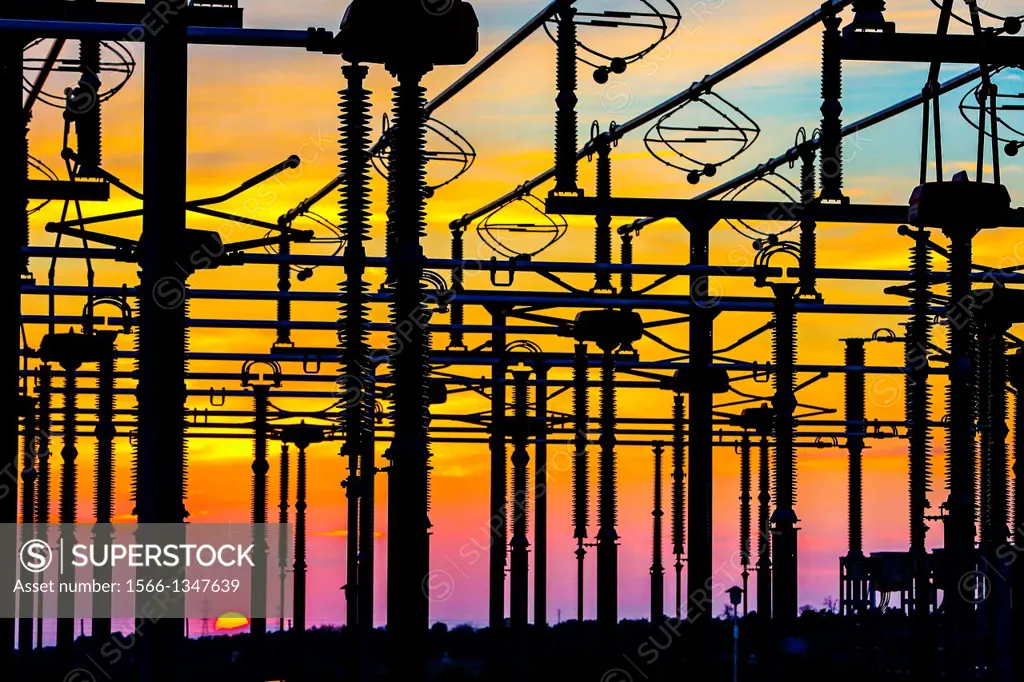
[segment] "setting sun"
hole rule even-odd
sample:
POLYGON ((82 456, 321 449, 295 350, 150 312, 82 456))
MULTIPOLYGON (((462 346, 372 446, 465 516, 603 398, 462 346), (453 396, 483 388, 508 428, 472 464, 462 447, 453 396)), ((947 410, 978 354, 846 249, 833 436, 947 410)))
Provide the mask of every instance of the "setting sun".
POLYGON ((237 630, 248 626, 250 622, 248 618, 242 614, 237 612, 228 612, 216 618, 215 629, 218 631, 226 631, 237 630))

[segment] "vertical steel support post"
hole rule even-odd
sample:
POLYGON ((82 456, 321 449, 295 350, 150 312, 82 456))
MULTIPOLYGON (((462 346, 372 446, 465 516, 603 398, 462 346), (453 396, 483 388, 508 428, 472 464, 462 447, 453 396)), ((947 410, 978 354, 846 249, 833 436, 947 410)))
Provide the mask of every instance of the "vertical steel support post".
MULTIPOLYGON (((63 443, 60 455, 62 462, 60 482, 60 538, 64 546, 74 545, 75 541, 73 525, 77 518, 77 441, 78 399, 77 372, 81 365, 77 358, 65 357, 59 361, 65 377, 62 427, 63 443)), ((58 616, 56 630, 57 658, 61 665, 70 665, 73 659, 75 594, 61 591, 57 598, 58 616)), ((69 562, 64 562, 61 569, 62 580, 74 581, 74 566, 69 562)))
POLYGON ((616 628, 618 621, 618 562, 617 503, 616 429, 617 413, 615 380, 616 368, 615 350, 620 343, 608 341, 600 345, 603 352, 601 363, 601 388, 599 484, 597 550, 597 617, 599 633, 599 643, 603 643, 602 649, 607 653, 614 651, 616 628))
POLYGON ((842 586, 844 615, 848 613, 856 615, 863 614, 869 605, 867 597, 867 575, 862 575, 863 561, 863 451, 865 446, 863 434, 866 428, 866 389, 864 367, 866 363, 865 340, 858 338, 845 339, 844 363, 846 370, 844 376, 844 415, 847 433, 846 443, 848 454, 848 549, 844 559, 846 567, 845 579, 842 586))
POLYGON ((982 563, 988 579, 988 597, 983 605, 987 617, 986 638, 987 668, 992 671, 992 679, 1002 682, 1010 680, 1011 664, 1011 643, 1010 639, 1012 592, 1009 580, 1014 560, 1013 555, 1007 552, 1010 534, 1008 506, 1009 492, 1007 446, 1007 366, 1005 333, 1009 330, 1009 323, 999 318, 1002 311, 996 310, 995 319, 987 321, 982 327, 986 340, 983 345, 979 342, 979 358, 988 360, 980 364, 986 368, 986 391, 979 390, 979 401, 986 406, 987 419, 983 422, 988 436, 985 442, 987 452, 981 461, 987 469, 985 499, 986 512, 982 528, 982 563))
MULTIPOLYGON (((620 260, 623 265, 633 265, 633 242, 634 236, 632 231, 629 226, 619 227, 620 245, 620 260)), ((620 276, 620 290, 622 294, 632 294, 633 274, 631 270, 624 270, 620 276)))
POLYGON ((772 515, 774 543, 774 560, 773 583, 774 603, 773 612, 774 620, 781 625, 784 633, 788 633, 795 623, 798 614, 797 517, 794 509, 796 500, 796 455, 794 445, 795 427, 794 412, 796 407, 794 366, 796 362, 797 332, 794 304, 797 286, 789 283, 774 283, 772 287, 775 297, 773 338, 774 382, 775 393, 772 401, 775 413, 775 510, 772 515))
MULTIPOLYGON (((599 265, 604 264, 610 264, 612 260, 612 243, 611 216, 606 214, 600 214, 595 217, 595 263, 599 265)), ((596 198, 601 199, 610 199, 612 192, 612 182, 610 152, 611 144, 602 144, 597 150, 596 173, 596 198)), ((610 273, 606 271, 595 272, 595 282, 592 292, 614 292, 610 273)))
MULTIPOLYGON (((822 300, 821 294, 817 291, 817 249, 816 234, 817 222, 811 218, 802 217, 800 221, 799 264, 799 276, 800 288, 798 296, 802 299, 818 301, 822 300)), ((801 204, 805 207, 811 204, 816 198, 816 184, 815 179, 816 167, 814 150, 804 145, 800 150, 801 164, 801 204)))
POLYGON ((269 385, 255 384, 253 388, 254 404, 254 456, 251 468, 253 475, 251 516, 253 525, 253 542, 255 547, 252 556, 255 565, 251 572, 250 599, 252 612, 262 616, 250 618, 250 638, 254 657, 260 658, 266 635, 267 579, 267 540, 266 535, 267 513, 267 475, 269 468, 267 445, 268 427, 269 385))
MULTIPOLYGON (((341 100, 340 131, 340 172, 346 178, 340 189, 340 218, 346 241, 344 260, 345 279, 341 284, 339 329, 340 359, 344 374, 341 380, 344 399, 342 407, 345 442, 341 454, 348 457, 349 474, 344 484, 348 513, 346 608, 346 624, 350 631, 350 641, 355 642, 355 627, 362 629, 359 619, 359 564, 361 480, 359 470, 360 457, 365 457, 366 403, 363 393, 370 370, 369 345, 369 305, 367 288, 364 279, 366 258, 365 243, 369 238, 370 198, 369 182, 370 166, 370 94, 363 85, 369 69, 365 66, 350 63, 342 68, 347 87, 339 93, 341 100)), ((355 644, 352 653, 357 657, 362 648, 355 644)))
POLYGON ((573 368, 574 451, 573 458, 573 510, 574 538, 577 542, 576 556, 577 560, 577 624, 582 625, 584 617, 584 565, 586 553, 585 545, 588 537, 589 515, 589 472, 588 449, 589 437, 588 352, 586 343, 580 342, 575 345, 573 368))
MULTIPOLYGON (((977 333, 976 340, 978 351, 976 357, 975 369, 978 446, 978 512, 979 542, 982 547, 992 541, 991 510, 992 500, 990 454, 991 456, 990 417, 990 370, 991 358, 989 354, 990 346, 995 332, 988 324, 980 323, 976 329, 977 333)), ((980 603, 979 610, 986 610, 989 605, 980 603)))
POLYGON ((909 459, 909 506, 910 550, 914 573, 914 591, 911 605, 913 634, 912 651, 912 670, 916 680, 934 680, 935 672, 930 613, 934 597, 926 539, 927 530, 926 511, 930 506, 928 496, 931 489, 931 439, 929 427, 931 408, 931 394, 929 382, 929 360, 932 318, 929 308, 931 295, 929 279, 932 269, 928 230, 905 231, 915 240, 910 253, 912 276, 911 317, 906 327, 905 368, 905 417, 907 424, 909 459))
MULTIPOLYGON (((993 673, 994 640, 995 634, 989 627, 996 607, 994 601, 998 579, 998 558, 994 564, 990 555, 993 548, 993 531, 991 521, 992 490, 991 481, 990 393, 993 388, 990 384, 991 358, 989 354, 994 331, 985 319, 981 319, 976 326, 976 351, 974 367, 977 446, 978 506, 978 575, 983 576, 981 590, 975 612, 975 627, 978 634, 978 664, 993 673)), ((993 675, 991 680, 999 680, 998 676, 993 675)))
MULTIPOLYGON (((96 522, 94 533, 94 543, 98 546, 108 545, 113 539, 111 526, 114 510, 114 444, 116 429, 114 424, 115 394, 115 366, 116 350, 113 333, 98 332, 111 335, 109 346, 105 346, 98 362, 97 423, 95 428, 96 442, 95 497, 94 511, 96 522)), ((108 592, 98 591, 93 594, 92 644, 95 651, 111 639, 111 617, 112 595, 108 592)), ((109 583, 112 579, 112 567, 108 564, 95 568, 95 579, 101 583, 109 583)))
MULTIPOLYGON (((911 250, 911 265, 913 277, 912 314, 906 330, 906 411, 910 457, 910 550, 923 558, 927 552, 925 545, 927 526, 925 518, 930 488, 930 432, 928 424, 931 406, 928 355, 930 351, 932 316, 929 310, 930 296, 931 252, 929 246, 929 231, 918 230, 912 233, 915 243, 911 250)), ((928 611, 930 596, 926 591, 924 609, 928 611)))
POLYGON ((748 595, 749 567, 751 563, 751 488, 752 484, 751 453, 751 444, 749 431, 745 427, 741 437, 740 452, 740 548, 740 560, 742 568, 743 614, 745 618, 748 611, 748 595))
POLYGON ((278 632, 285 632, 285 611, 286 595, 287 549, 288 540, 287 533, 287 525, 289 521, 289 488, 290 468, 289 464, 290 454, 288 444, 282 442, 280 451, 279 488, 279 507, 278 521, 279 525, 278 548, 279 594, 281 606, 281 612, 278 625, 278 632))
MULTIPOLYGON (((183 267, 189 260, 185 238, 188 74, 187 15, 182 12, 167 16, 160 31, 147 33, 145 40, 143 179, 145 195, 139 253, 140 279, 138 349, 138 428, 136 474, 136 513, 139 524, 165 523, 182 524, 187 516, 185 507, 187 451, 185 436, 185 403, 187 292, 183 267)), ((136 609, 140 643, 139 674, 141 680, 178 680, 182 657, 179 651, 184 632, 184 601, 160 595, 161 604, 154 599, 137 599, 136 609), (161 613, 160 619, 146 620, 146 613, 161 613)), ((149 12, 161 12, 164 0, 146 0, 149 12)))
MULTIPOLYGON (((529 457, 528 448, 529 426, 529 379, 531 374, 530 370, 513 370, 514 402, 515 425, 513 435, 513 450, 511 458, 513 486, 512 493, 513 535, 510 544, 511 567, 510 580, 510 618, 513 631, 519 635, 527 627, 529 602, 528 551, 528 471, 529 457)), ((519 651, 520 657, 525 652, 519 651)))
MULTIPOLYGON (((1011 542, 1015 552, 1024 552, 1024 470, 1024 349, 1019 348, 1009 362, 1009 380, 1015 391, 1013 421, 1013 520, 1011 542)), ((1011 588, 1016 599, 1012 605, 1010 630, 1013 647, 1012 670, 1019 677, 1024 671, 1024 609, 1019 600, 1019 595, 1024 593, 1024 569, 1019 562, 1015 562, 1011 569, 1011 588)))
POLYGON ((682 619, 682 598, 683 592, 682 577, 686 544, 686 446, 684 440, 685 416, 685 393, 675 391, 673 395, 672 450, 672 469, 671 473, 672 487, 671 518, 675 576, 675 619, 682 619))
MULTIPOLYGON (((385 230, 385 256, 388 260, 386 270, 385 279, 380 288, 383 291, 393 287, 395 282, 397 264, 394 259, 397 241, 394 219, 394 214, 391 209, 395 201, 395 178, 391 169, 395 156, 394 144, 388 146, 387 159, 388 172, 387 176, 386 199, 387 204, 385 230)), ((386 134, 393 135, 393 127, 386 134)))
POLYGON ((558 0, 557 13, 556 57, 556 102, 555 143, 555 187, 552 191, 553 195, 583 194, 577 185, 577 169, 576 154, 578 141, 577 118, 577 40, 575 0, 558 0))
POLYGON ((358 584, 359 622, 366 630, 372 630, 374 621, 375 515, 375 484, 377 471, 375 446, 376 364, 372 360, 368 367, 362 394, 363 401, 364 435, 360 457, 360 497, 359 520, 360 526, 359 565, 358 584))
POLYGON ((397 517, 389 518, 388 573, 388 626, 394 655, 390 672, 398 679, 421 679, 426 675, 429 604, 423 585, 429 574, 429 417, 428 391, 430 336, 423 277, 425 259, 421 239, 425 236, 426 102, 421 80, 431 67, 410 61, 385 65, 398 81, 393 91, 393 139, 390 171, 393 184, 393 198, 388 208, 394 223, 394 250, 391 255, 395 277, 391 321, 395 326, 390 357, 393 381, 392 418, 395 434, 391 449, 389 496, 396 498, 397 517))
MULTIPOLYGON (((945 520, 945 551, 947 558, 947 574, 953 581, 975 569, 976 479, 976 448, 975 345, 976 325, 970 313, 971 291, 972 248, 973 230, 943 230, 951 241, 950 256, 950 292, 947 310, 950 361, 947 412, 950 416, 947 438, 949 496, 946 503, 947 513, 945 520)), ((952 679, 970 679, 974 670, 974 604, 954 593, 951 599, 945 600, 947 621, 946 631, 948 660, 947 675, 952 679)))
POLYGON ((452 297, 450 305, 450 322, 452 327, 448 346, 448 350, 466 350, 464 335, 461 327, 464 323, 464 305, 461 300, 461 296, 464 291, 464 268, 462 263, 464 256, 464 236, 465 228, 452 226, 451 231, 452 235, 451 250, 451 259, 457 263, 451 270, 451 279, 452 297))
POLYGON ((505 431, 506 389, 506 372, 507 366, 505 352, 507 341, 505 329, 507 310, 501 306, 489 307, 492 327, 491 352, 496 360, 491 369, 491 405, 489 442, 490 458, 490 518, 489 527, 492 533, 489 560, 489 626, 495 638, 504 629, 505 613, 505 577, 508 541, 507 518, 507 459, 505 431))
MULTIPOLYGON (((37 477, 36 464, 37 430, 36 405, 37 399, 24 395, 21 401, 24 429, 22 450, 23 454, 23 462, 21 474, 22 488, 22 496, 20 538, 21 546, 34 537, 36 508, 35 501, 36 496, 35 483, 37 477)), ((24 675, 29 669, 31 661, 30 657, 33 645, 33 594, 23 590, 19 596, 18 611, 18 639, 19 661, 24 675)), ((24 576, 26 569, 21 569, 24 576)))
POLYGON ((861 434, 866 430, 865 413, 866 394, 865 389, 865 375, 863 369, 856 369, 865 367, 865 339, 846 339, 844 363, 846 367, 844 393, 844 399, 846 428, 851 435, 847 435, 848 465, 848 558, 863 558, 863 478, 862 455, 864 448, 864 438, 861 434))
POLYGON ((843 195, 842 119, 842 35, 839 28, 843 20, 832 10, 821 20, 824 27, 823 36, 821 89, 822 101, 821 139, 819 169, 821 184, 820 199, 828 201, 838 201, 848 204, 849 198, 843 195))
MULTIPOLYGON (((39 475, 37 484, 36 537, 48 542, 48 527, 50 516, 50 460, 51 454, 50 445, 52 386, 52 373, 50 365, 45 363, 39 366, 38 382, 39 410, 37 422, 39 434, 37 449, 39 475)), ((43 594, 37 597, 36 646, 40 651, 43 647, 43 594)))
MULTIPOLYGON (((80 67, 81 73, 77 90, 73 95, 69 106, 74 116, 78 147, 79 174, 86 177, 97 177, 96 169, 102 164, 102 126, 100 94, 101 42, 95 39, 82 39, 80 43, 80 67)), ((97 0, 76 0, 85 5, 95 5, 97 0)))
POLYGON ((307 661, 305 653, 306 641, 306 622, 307 604, 306 600, 307 572, 306 550, 307 472, 307 450, 310 444, 322 440, 321 435, 313 436, 311 431, 304 422, 291 434, 286 430, 284 434, 297 448, 296 468, 295 533, 293 552, 293 599, 293 616, 289 642, 291 646, 289 661, 289 669, 299 681, 307 678, 307 661))
POLYGON ((546 437, 547 433, 548 408, 547 393, 548 366, 542 359, 536 359, 533 368, 536 375, 534 432, 535 437, 534 454, 534 500, 535 512, 534 535, 534 625, 544 629, 547 625, 547 514, 548 503, 547 476, 548 458, 546 437))
POLYGON ((763 428, 759 432, 758 497, 758 529, 757 588, 757 611, 763 622, 769 622, 772 618, 772 572, 771 549, 772 542, 771 523, 771 466, 769 436, 770 430, 763 428))
MULTIPOLYGON (((713 325, 717 312, 709 295, 709 281, 706 275, 691 277, 690 299, 695 304, 689 320, 690 366, 689 472, 688 503, 688 582, 687 618, 692 625, 695 676, 699 678, 710 676, 710 624, 713 617, 711 595, 713 584, 712 553, 712 471, 713 449, 713 395, 709 388, 711 384, 709 368, 713 361, 713 325)), ((709 239, 713 221, 692 220, 683 224, 690 234, 690 265, 705 266, 709 264, 709 239)))
POLYGON ((307 482, 307 453, 308 443, 300 441, 296 444, 298 449, 297 457, 295 519, 295 534, 293 572, 293 630, 301 637, 305 631, 306 625, 306 574, 307 570, 306 553, 306 514, 307 504, 306 500, 307 482))
MULTIPOLYGON (((2 250, 3 254, 4 302, 2 313, 4 346, 5 380, 9 393, 5 403, 9 406, 17 401, 20 394, 20 286, 22 275, 27 273, 27 259, 21 254, 21 246, 28 246, 28 155, 27 124, 23 109, 24 41, 11 35, 5 35, 0 50, 0 186, 2 190, 1 213, 7 242, 2 250)), ((0 460, 0 469, 11 472, 10 492, 0 500, 0 523, 16 523, 18 511, 17 477, 19 450, 19 420, 17 411, 9 408, 3 411, 2 435, 4 456, 0 460)), ((15 626, 13 618, 0 618, 0 670, 12 668, 14 660, 15 626)), ((15 601, 13 584, 0 586, 0 608, 13 614, 15 601)), ((11 575, 15 575, 16 555, 14 546, 0 549, 2 560, 10 563, 11 575)))
POLYGON ((512 432, 513 448, 511 457, 512 479, 511 511, 512 517, 512 537, 509 545, 510 561, 510 586, 509 605, 511 632, 511 655, 508 668, 511 679, 519 682, 527 680, 530 667, 527 635, 529 602, 528 505, 529 425, 529 381, 531 369, 518 367, 511 370, 513 381, 513 405, 512 432))
POLYGON ((661 442, 655 442, 653 446, 654 460, 654 475, 652 522, 652 560, 650 572, 651 577, 650 596, 650 622, 654 628, 659 627, 664 620, 664 567, 662 561, 662 519, 664 515, 662 504, 662 493, 663 481, 662 458, 665 449, 661 442))
POLYGON ((278 277, 277 288, 279 292, 285 295, 277 300, 277 319, 280 324, 277 329, 275 347, 288 347, 294 345, 290 335, 291 329, 289 324, 291 320, 291 300, 287 295, 292 287, 291 279, 292 265, 286 260, 291 254, 291 242, 289 236, 283 236, 278 246, 279 254, 284 258, 278 265, 278 277))
MULTIPOLYGON (((621 265, 628 266, 633 266, 633 233, 629 226, 619 227, 621 265)), ((620 274, 620 294, 625 295, 632 293, 633 277, 632 271, 630 267, 620 274)), ((638 357, 631 340, 626 339, 617 352, 621 354, 627 354, 638 357)), ((624 307, 620 310, 626 313, 632 312, 632 308, 624 307)))

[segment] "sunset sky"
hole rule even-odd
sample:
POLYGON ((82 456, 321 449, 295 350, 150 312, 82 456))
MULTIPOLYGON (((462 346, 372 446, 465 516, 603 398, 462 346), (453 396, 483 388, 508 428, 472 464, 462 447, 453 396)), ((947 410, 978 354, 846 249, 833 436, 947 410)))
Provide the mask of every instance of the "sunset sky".
MULTIPOLYGON (((190 63, 189 198, 211 197, 295 153, 302 166, 224 205, 238 214, 273 221, 337 173, 337 91, 344 87, 340 58, 279 49, 191 47, 190 63)), ((449 222, 551 167, 554 114, 554 45, 541 31, 435 114, 471 141, 479 156, 469 172, 429 201, 427 255, 449 257, 449 222)), ((767 3, 754 0, 678 0, 684 19, 673 38, 603 86, 580 64, 579 115, 581 145, 595 119, 603 130, 632 118, 738 57, 820 6, 816 0, 767 3)), ((691 197, 790 148, 800 126, 812 132, 820 122, 820 30, 814 29, 715 90, 755 120, 763 131, 751 149, 698 186, 650 157, 642 143, 644 129, 622 141, 612 154, 614 196, 691 197)), ((486 623, 488 508, 488 450, 484 444, 433 446, 431 566, 451 578, 450 596, 432 605, 431 619, 479 625, 486 623)), ((800 602, 817 606, 838 594, 838 557, 846 552, 846 450, 810 449, 799 451, 800 602)), ((344 622, 345 538, 344 462, 337 442, 311 447, 309 484, 310 624, 344 622)), ((916 110, 846 140, 846 192, 855 202, 905 204, 918 180, 921 113, 916 110)), ((619 447, 620 617, 648 616, 653 457, 649 446, 619 447)), ((203 438, 200 428, 190 430, 188 507, 193 523, 249 520, 252 441, 203 438)), ((865 550, 905 550, 909 539, 905 441, 870 441, 865 464, 865 550)), ((568 446, 553 446, 549 476, 549 621, 575 617, 575 586, 568 446)), ((820 225, 818 263, 823 267, 906 269, 909 240, 896 236, 896 226, 820 225)), ((104 110, 104 167, 141 190, 143 49, 133 44, 139 71, 104 110)), ((927 75, 925 66, 849 63, 845 65, 844 122, 850 122, 919 92, 927 75)), ((714 450, 714 559, 717 593, 738 583, 738 455, 729 447, 714 450)), ((898 331, 903 318, 801 315, 799 363, 841 364, 844 338, 869 335, 882 326, 898 331)), ((337 29, 346 2, 244 0, 246 27, 337 29)), ((481 57, 544 6, 542 0, 477 0, 481 57)), ((956 109, 968 87, 942 99, 945 172, 974 168, 976 133, 956 109)), ((636 263, 686 263, 689 237, 678 223, 662 220, 635 240, 636 263)), ((274 331, 206 328, 191 333, 193 351, 265 352, 274 341, 274 331)), ((276 267, 251 265, 198 273, 191 281, 193 288, 276 289, 276 267)), ((63 175, 60 111, 37 105, 30 132, 31 152, 63 175)), ((888 375, 868 380, 868 418, 902 418, 903 377, 888 375)), ((195 301, 192 318, 275 319, 273 302, 195 301)), ((1006 230, 977 237, 975 260, 1004 267, 1019 261, 1024 250, 1016 234, 1006 230)), ((903 31, 932 31, 938 12, 929 0, 894 0, 886 15, 903 31)), ((591 261, 593 220, 572 218, 568 235, 541 258, 591 261)), ((885 283, 821 282, 826 302, 900 302, 882 293, 885 283)), ((712 235, 712 263, 752 264, 751 243, 721 223, 712 235)), ((669 393, 632 390, 619 394, 619 415, 670 417, 669 393)), ((385 624, 386 474, 378 477, 377 626, 385 624)), ((325 363, 317 382, 290 383, 290 389, 324 391, 319 400, 271 399, 279 408, 312 410, 329 408, 335 367, 325 363)), ((718 318, 715 346, 725 347, 768 319, 762 314, 734 313, 718 318)), ((124 437, 117 441, 117 520, 130 521, 130 444, 124 437)), ((79 445, 80 519, 92 519, 93 447, 87 438, 79 445)), ((841 409, 842 376, 836 374, 799 393, 800 403, 841 409)), ((392 79, 380 66, 371 68, 375 130, 388 112, 392 79)), ((218 230, 230 241, 262 237, 256 230, 192 214, 188 226, 218 230)), ((135 284, 135 268, 103 260, 94 264, 100 285, 135 284)), ((383 255, 384 185, 375 175, 372 255, 383 255)), ((641 35, 582 33, 591 45, 633 51, 644 42, 641 35)), ((935 433, 932 511, 945 499, 942 434, 935 433)), ((334 291, 342 270, 321 268, 292 290, 334 291)), ((487 400, 462 392, 435 412, 455 414, 487 410, 487 400)), ((335 321, 334 305, 299 303, 292 308, 295 320, 335 321)), ((53 244, 44 224, 60 216, 53 204, 33 217, 32 244, 53 244)), ((442 91, 465 67, 443 67, 425 78, 428 97, 442 91)), ((115 190, 109 205, 85 204, 87 216, 138 207, 140 203, 115 190)), ((1020 162, 1002 157, 1002 180, 1016 198, 1023 185, 1020 162)), ((901 363, 902 346, 871 344, 868 364, 901 363)), ((57 267, 57 284, 84 284, 84 265, 63 260, 57 267)), ((763 362, 771 357, 767 335, 730 355, 763 362)), ((579 0, 580 10, 644 8, 638 0, 579 0)), ((336 343, 331 332, 295 331, 296 345, 327 346, 336 343)), ((489 259, 493 254, 472 228, 467 235, 466 258, 489 259)), ((714 280, 722 294, 765 294, 744 282, 714 280)), ((191 371, 239 373, 240 363, 193 362, 191 371)), ((270 506, 276 515, 279 451, 271 445, 270 506)), ((646 340, 637 345, 642 359, 675 358, 672 352, 646 340)), ((141 223, 129 219, 104 226, 112 234, 137 237, 141 223)), ((190 389, 239 388, 236 378, 190 382, 190 389)), ((659 330, 670 344, 686 347, 685 324, 659 330)), ((594 617, 594 556, 588 556, 587 617, 594 617)), ((546 290, 553 286, 537 276, 517 275, 517 287, 546 290)), ((1019 70, 998 77, 1003 92, 1020 92, 1019 70)), ((580 164, 581 186, 593 195, 593 163, 580 164)), ((80 314, 82 299, 58 301, 59 314, 80 314)), ((658 293, 684 294, 688 286, 683 278, 662 286, 658 293)), ((491 289, 487 275, 476 273, 465 284, 470 289, 491 289)), ((26 312, 45 313, 45 297, 26 297, 26 312)), ((49 261, 32 260, 36 282, 44 284, 49 261)), ((568 340, 545 336, 544 349, 564 352, 568 340)), ((316 208, 322 216, 337 217, 336 196, 316 208)), ((744 382, 740 389, 768 397, 770 386, 744 382)), ((571 411, 568 392, 552 401, 551 410, 571 411)), ((250 398, 228 399, 227 409, 251 409, 250 398)), ((29 342, 35 347, 46 327, 28 326, 29 342)), ((187 407, 215 411, 204 397, 196 396, 187 407)), ((467 322, 486 322, 484 311, 470 308, 467 322)), ((941 528, 932 523, 929 544, 941 544, 941 528)), ((943 81, 971 67, 944 67, 943 81)), ((482 376, 486 368, 458 368, 463 376, 482 376)), ((1009 2, 992 0, 985 6, 996 13, 1009 2)), ((565 279, 589 290, 590 277, 565 279)), ((760 187, 749 197, 779 198, 760 187)), ((121 396, 118 408, 134 407, 131 397, 121 396)), ((295 251, 320 254, 316 246, 298 246, 295 251)), ((59 93, 66 83, 56 78, 49 89, 59 93)), ((299 374, 302 365, 290 362, 284 371, 299 374)), ((667 575, 666 610, 674 597, 667 575)), ((798 168, 779 172, 798 182, 798 168)), ((477 347, 487 338, 476 334, 467 341, 477 347)), ((437 333, 434 343, 443 349, 448 339, 437 333)), ((375 347, 384 347, 386 336, 374 335, 375 347)), ((369 273, 375 289, 383 273, 369 273)), ((553 311, 568 320, 576 310, 553 311)), ((647 321, 667 315, 646 311, 647 321)))

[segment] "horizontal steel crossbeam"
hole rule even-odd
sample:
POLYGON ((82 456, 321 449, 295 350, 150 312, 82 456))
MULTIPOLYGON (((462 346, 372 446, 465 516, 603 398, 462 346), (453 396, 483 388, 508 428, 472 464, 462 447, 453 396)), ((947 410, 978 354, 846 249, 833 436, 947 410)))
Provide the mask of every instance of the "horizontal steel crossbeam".
MULTIPOLYGON (((654 198, 553 197, 546 200, 546 210, 550 213, 568 215, 585 215, 638 216, 661 218, 675 217, 681 220, 698 218, 707 219, 783 220, 812 219, 820 223, 865 223, 895 225, 907 222, 909 207, 896 205, 842 204, 813 204, 806 206, 783 202, 749 201, 715 201, 696 199, 654 198)), ((1000 222, 1002 227, 1024 227, 1024 211, 1012 208, 1000 222)))
POLYGON ((1004 36, 984 36, 980 39, 972 35, 945 35, 901 33, 850 32, 842 37, 842 58, 846 60, 861 61, 930 63, 935 62, 965 64, 979 64, 979 54, 984 54, 986 63, 992 66, 1013 65, 1021 63, 1024 52, 1024 37, 1004 36))

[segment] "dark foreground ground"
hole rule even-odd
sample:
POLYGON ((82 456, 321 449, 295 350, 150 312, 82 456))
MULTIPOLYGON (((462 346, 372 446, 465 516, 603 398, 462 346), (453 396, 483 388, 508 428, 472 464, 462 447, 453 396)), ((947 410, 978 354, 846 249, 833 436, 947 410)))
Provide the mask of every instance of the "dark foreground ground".
MULTIPOLYGON (((430 680, 470 680, 511 682, 522 674, 522 679, 606 682, 630 682, 694 679, 689 624, 671 619, 656 629, 647 621, 621 621, 612 646, 599 645, 595 623, 570 621, 542 630, 531 630, 517 647, 507 634, 501 664, 488 668, 486 658, 493 639, 487 630, 435 625, 430 634, 430 680)), ((775 627, 764 627, 755 614, 740 622, 739 680, 773 682, 794 679, 871 682, 909 679, 911 643, 907 619, 898 613, 880 614, 858 621, 825 612, 806 612, 798 620, 795 636, 780 638, 775 627)), ((269 633, 262 647, 254 651, 248 634, 191 639, 184 643, 180 679, 192 681, 261 680, 308 680, 318 682, 357 679, 351 666, 352 640, 344 629, 322 628, 306 632, 302 656, 294 655, 295 633, 269 633), (305 669, 293 667, 301 659, 305 669)), ((116 636, 102 648, 83 636, 76 643, 73 661, 59 661, 52 647, 35 653, 13 677, 17 680, 55 680, 63 682, 116 682, 139 679, 135 665, 138 643, 116 636)), ((701 680, 733 680, 733 628, 730 620, 715 620, 710 650, 712 673, 701 680)), ((390 659, 386 630, 378 629, 356 648, 366 662, 365 680, 390 680, 386 672, 390 659)), ((930 678, 941 679, 941 646, 928 646, 936 668, 930 678)))

